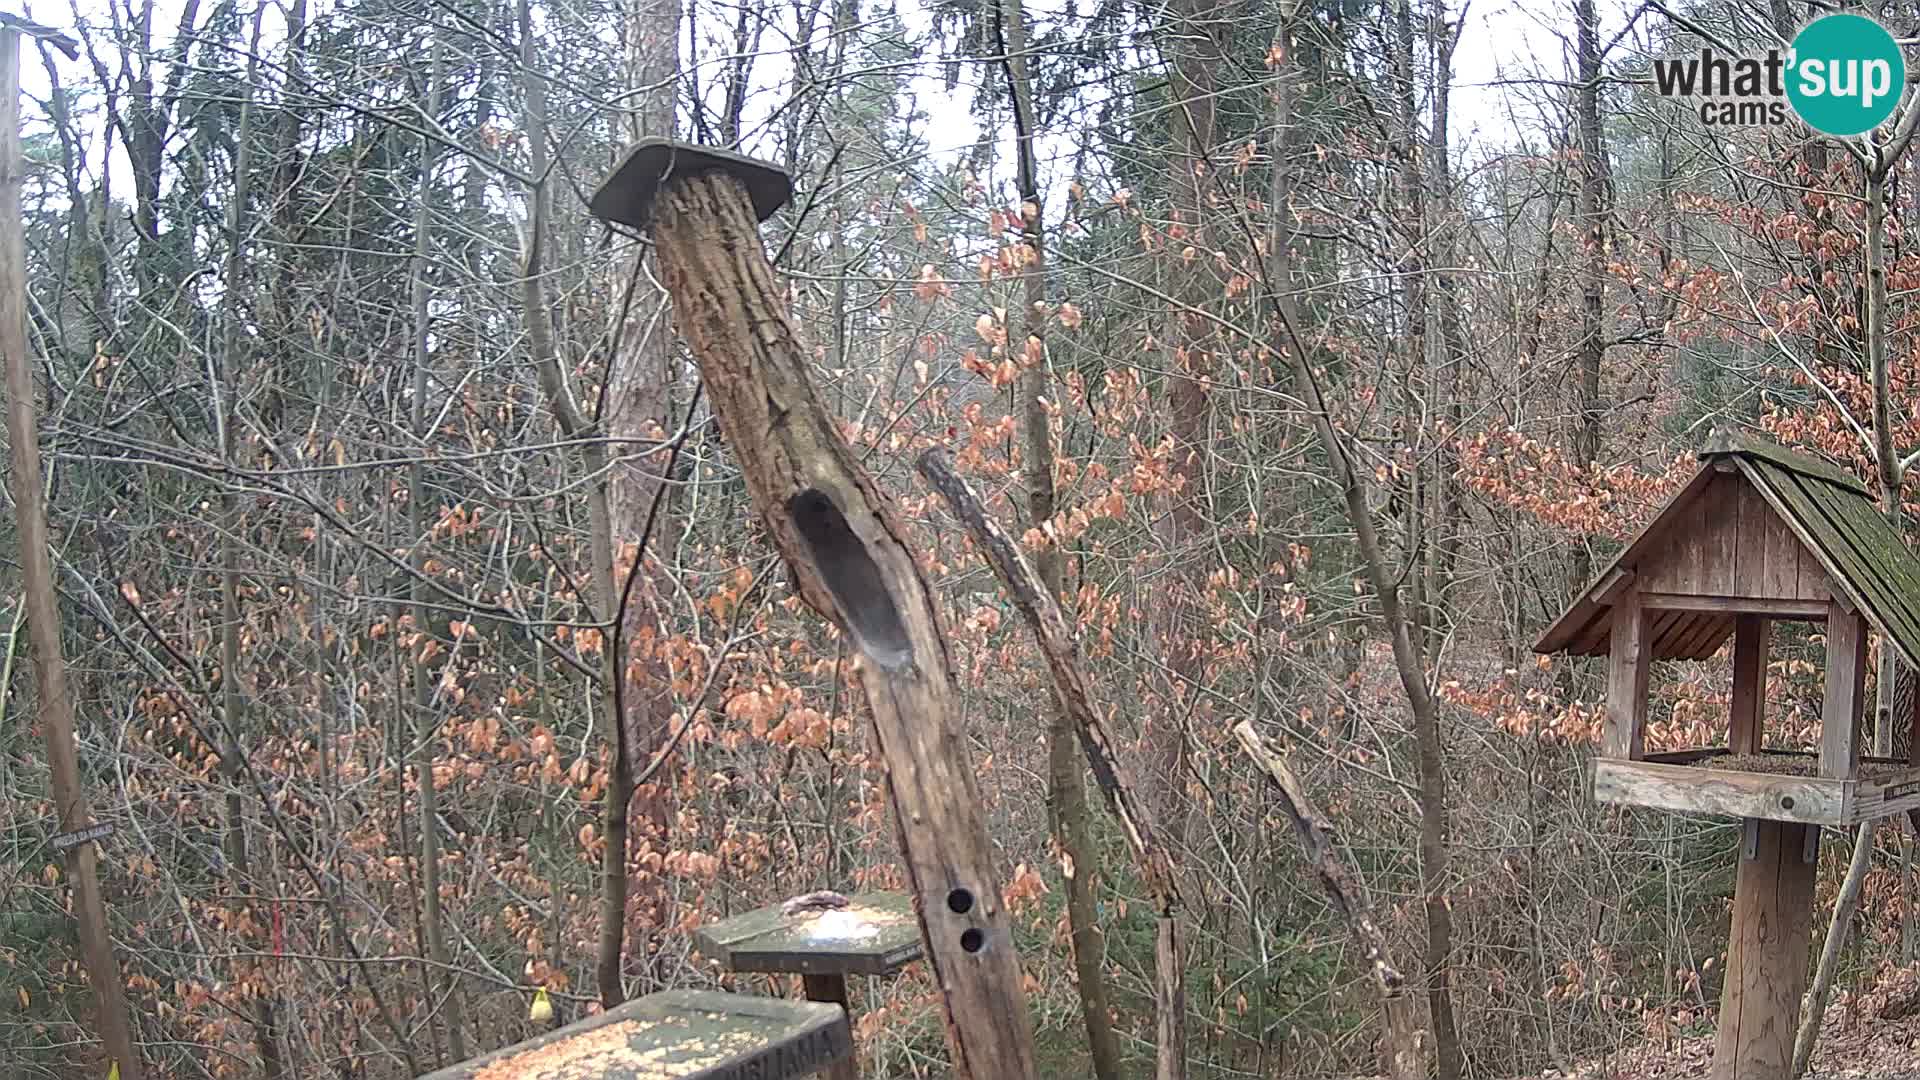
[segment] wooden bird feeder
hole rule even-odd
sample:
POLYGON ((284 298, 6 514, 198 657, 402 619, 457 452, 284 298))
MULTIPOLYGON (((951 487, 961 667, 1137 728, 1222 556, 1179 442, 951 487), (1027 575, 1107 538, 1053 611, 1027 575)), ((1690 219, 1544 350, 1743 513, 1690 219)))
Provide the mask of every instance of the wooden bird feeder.
MULTIPOLYGON (((889 976, 922 955, 921 933, 909 896, 878 892, 849 896, 845 907, 787 913, 783 904, 771 905, 703 927, 692 934, 701 952, 725 970, 734 972, 801 974, 807 1000, 834 1004, 850 1011, 846 980, 848 975, 889 976)), ((831 1080, 853 1080, 858 1074, 856 1061, 850 1059, 830 1071, 831 1080)))
POLYGON ((676 990, 648 995, 591 1018, 430 1075, 422 1080, 569 1080, 588 1076, 601 1080, 786 1080, 815 1075, 851 1058, 851 1035, 845 1012, 830 1005, 706 991, 676 990))
MULTIPOLYGON (((1751 437, 1716 432, 1700 453, 1701 469, 1537 641, 1535 651, 1608 658, 1608 695, 1602 745, 1594 762, 1593 793, 1598 802, 1741 818, 1744 832, 1712 1080, 1787 1080, 1808 960, 1819 827, 1847 827, 1920 808, 1920 767, 1860 753, 1868 626, 1909 665, 1920 665, 1920 563, 1883 517, 1866 485, 1832 465, 1751 437), (1649 666, 1654 660, 1710 658, 1733 639, 1733 675, 1729 745, 1650 754, 1645 751, 1649 666), (1826 651, 1822 728, 1817 754, 1767 747, 1764 727, 1769 629, 1776 620, 1824 623, 1826 651)), ((1920 709, 1896 721, 1920 729, 1920 709)))
POLYGON ((786 173, 768 163, 657 137, 637 143, 590 201, 594 214, 650 233, 662 281, 673 301, 675 324, 690 345, 711 404, 771 542, 786 564, 791 589, 846 636, 869 707, 875 743, 887 767, 887 790, 927 960, 942 997, 955 1077, 977 1080, 1022 1080, 1035 1074, 1032 1027, 973 766, 966 752, 961 712, 937 604, 907 538, 908 526, 849 444, 814 386, 812 351, 802 342, 756 229, 792 195, 786 173))

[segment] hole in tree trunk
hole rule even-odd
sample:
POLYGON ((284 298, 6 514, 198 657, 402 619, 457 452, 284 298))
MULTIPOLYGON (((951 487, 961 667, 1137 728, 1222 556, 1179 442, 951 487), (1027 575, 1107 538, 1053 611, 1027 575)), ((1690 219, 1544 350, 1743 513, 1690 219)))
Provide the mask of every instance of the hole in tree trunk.
POLYGON ((907 666, 911 660, 911 644, 906 627, 874 561, 863 542, 853 532, 841 510, 825 492, 811 487, 792 496, 787 507, 826 585, 834 597, 858 647, 875 663, 891 672, 907 666))

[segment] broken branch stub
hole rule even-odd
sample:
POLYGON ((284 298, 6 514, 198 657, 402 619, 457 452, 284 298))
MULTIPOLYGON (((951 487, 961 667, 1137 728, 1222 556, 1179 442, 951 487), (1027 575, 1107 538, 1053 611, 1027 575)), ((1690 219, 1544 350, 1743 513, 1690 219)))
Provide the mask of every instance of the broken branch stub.
POLYGON ((888 767, 888 789, 930 962, 943 995, 956 1077, 1020 1080, 1034 1076, 1032 1030, 971 763, 964 753, 949 657, 931 592, 905 542, 905 525, 843 438, 808 376, 808 360, 757 234, 757 222, 772 212, 766 199, 790 190, 774 167, 688 145, 651 140, 634 151, 593 200, 595 212, 651 227, 663 282, 758 512, 800 598, 839 627, 855 647, 858 674, 871 706, 875 737, 888 767), (647 190, 609 194, 624 179, 647 190))

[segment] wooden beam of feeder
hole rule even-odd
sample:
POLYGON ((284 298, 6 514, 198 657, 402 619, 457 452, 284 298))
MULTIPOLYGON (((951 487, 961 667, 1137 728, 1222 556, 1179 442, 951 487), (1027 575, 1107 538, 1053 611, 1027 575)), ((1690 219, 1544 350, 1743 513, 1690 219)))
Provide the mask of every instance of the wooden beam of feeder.
POLYGON ((1093 705, 1091 688, 1060 606, 1011 537, 986 514, 982 504, 942 452, 930 449, 919 458, 918 470, 941 495, 984 553, 1032 630, 1051 673, 1056 698, 1072 721, 1097 784, 1118 821, 1159 912, 1156 997, 1158 1058, 1156 1080, 1177 1080, 1185 1075, 1183 949, 1177 918, 1180 898, 1170 856, 1157 840, 1149 815, 1133 793, 1093 705))
POLYGON ((857 649, 859 676, 871 706, 875 734, 888 766, 889 791, 931 964, 944 997, 955 1076, 980 1080, 1018 1080, 1034 1076, 1032 1029, 972 767, 964 753, 950 663, 933 598, 905 541, 905 525, 840 434, 808 376, 809 354, 801 343, 759 239, 749 186, 720 163, 696 169, 697 152, 680 150, 682 164, 651 199, 649 219, 664 283, 674 302, 674 317, 691 347, 729 447, 739 462, 755 506, 804 601, 838 625, 857 649))

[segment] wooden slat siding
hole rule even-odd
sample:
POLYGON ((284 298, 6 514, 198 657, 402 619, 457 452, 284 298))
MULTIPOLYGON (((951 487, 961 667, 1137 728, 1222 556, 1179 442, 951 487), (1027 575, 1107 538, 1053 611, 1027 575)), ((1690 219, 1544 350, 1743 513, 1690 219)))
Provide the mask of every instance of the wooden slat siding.
POLYGON ((1615 605, 1610 644, 1607 719, 1602 751, 1608 758, 1636 759, 1643 756, 1650 658, 1647 618, 1639 603, 1637 590, 1630 589, 1615 605))
POLYGON ((1866 622, 1862 614, 1846 615, 1836 604, 1828 619, 1820 756, 1820 774, 1826 777, 1852 779, 1858 762, 1860 722, 1866 663, 1866 622))
POLYGON ((1595 617, 1576 634, 1574 643, 1566 651, 1574 655, 1587 656, 1600 656, 1605 654, 1610 634, 1610 626, 1608 618, 1602 617, 1604 612, 1596 610, 1595 617))
POLYGON ((1735 471, 1732 476, 1722 478, 1730 484, 1732 495, 1738 581, 1732 592, 1737 595, 1758 597, 1778 595, 1768 591, 1766 584, 1768 539, 1765 527, 1768 510, 1751 490, 1751 485, 1733 462, 1724 462, 1735 471))
POLYGON ((1783 542, 1791 545, 1797 559, 1797 591, 1802 599, 1817 601, 1829 600, 1835 595, 1830 585, 1828 573, 1815 554, 1795 538, 1783 522, 1776 521, 1776 527, 1780 529, 1783 542))
POLYGON ((1694 623, 1681 647, 1675 650, 1675 655, 1684 659, 1703 660, 1713 657, 1733 633, 1734 622, 1732 617, 1703 614, 1695 614, 1694 623))
POLYGON ((1802 858, 1808 825, 1761 821, 1755 859, 1742 859, 1738 870, 1728 958, 1711 1080, 1786 1080, 1790 1072, 1802 990, 1805 982, 1816 867, 1802 858))
POLYGON ((1689 626, 1688 613, 1680 611, 1653 612, 1642 608, 1646 623, 1645 640, 1649 658, 1673 658, 1672 648, 1681 633, 1689 626))
POLYGON ((1704 532, 1708 526, 1705 511, 1706 502, 1712 491, 1715 475, 1692 501, 1679 509, 1672 541, 1665 551, 1655 550, 1635 568, 1638 573, 1643 590, 1688 593, 1701 592, 1699 585, 1705 556, 1704 532))
MULTIPOLYGON (((1709 572, 1704 547, 1696 548, 1695 541, 1719 543, 1726 535, 1710 528, 1703 496, 1732 480, 1715 472, 1731 463, 1747 483, 1733 482, 1733 591, 1721 595, 1759 594, 1780 599, 1827 601, 1832 598, 1865 613, 1873 624, 1887 634, 1902 658, 1920 667, 1920 562, 1883 520, 1866 485, 1831 464, 1754 439, 1717 435, 1702 455, 1703 465, 1615 561, 1595 576, 1596 585, 1624 569, 1638 572, 1645 592, 1695 591, 1709 572)), ((1602 655, 1611 639, 1612 610, 1583 591, 1535 645, 1536 651, 1602 655)), ((1653 638, 1654 659, 1711 652, 1712 640, 1693 637, 1677 641, 1669 632, 1653 638)))
POLYGON ((1700 659, 1704 650, 1708 650, 1731 629, 1732 621, 1728 616, 1697 612, 1690 613, 1684 630, 1676 636, 1673 656, 1690 659, 1700 659))
POLYGON ((1616 568, 1634 568, 1645 556, 1662 549, 1675 526, 1675 511, 1693 499, 1716 476, 1712 463, 1703 465, 1660 509, 1653 518, 1622 552, 1575 595, 1575 599, 1534 644, 1534 652, 1546 654, 1564 652, 1577 631, 1595 619, 1606 621, 1609 609, 1588 599, 1589 592, 1616 568))
POLYGON ((1600 757, 1594 758, 1593 793, 1596 802, 1646 807, 1684 813, 1791 821, 1838 826, 1845 824, 1854 782, 1820 777, 1798 777, 1737 771, 1690 764, 1670 764, 1600 757))
POLYGON ((1771 624, 1770 619, 1755 615, 1741 615, 1736 620, 1728 749, 1735 754, 1757 753, 1763 748, 1766 698, 1766 667, 1771 624))
POLYGON ((1742 579, 1738 562, 1740 525, 1739 506, 1740 490, 1747 482, 1734 471, 1717 474, 1707 492, 1703 504, 1706 519, 1702 534, 1704 564, 1698 593, 1712 595, 1740 595, 1742 579))

